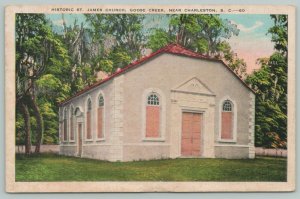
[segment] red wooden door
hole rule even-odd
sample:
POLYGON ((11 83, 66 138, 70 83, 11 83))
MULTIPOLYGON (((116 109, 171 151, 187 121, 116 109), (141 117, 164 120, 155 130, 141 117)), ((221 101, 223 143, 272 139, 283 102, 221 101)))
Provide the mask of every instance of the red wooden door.
POLYGON ((181 155, 184 156, 200 156, 201 150, 201 132, 202 118, 202 114, 198 113, 184 112, 182 115, 182 125, 181 146, 181 155))

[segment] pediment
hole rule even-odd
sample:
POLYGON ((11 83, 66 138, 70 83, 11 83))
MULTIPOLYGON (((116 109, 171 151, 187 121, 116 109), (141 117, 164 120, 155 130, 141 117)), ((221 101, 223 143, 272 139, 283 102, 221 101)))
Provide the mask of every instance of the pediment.
POLYGON ((207 95, 214 95, 214 93, 202 82, 197 78, 195 77, 192 78, 184 82, 178 86, 173 89, 172 90, 172 91, 179 92, 191 93, 207 95))

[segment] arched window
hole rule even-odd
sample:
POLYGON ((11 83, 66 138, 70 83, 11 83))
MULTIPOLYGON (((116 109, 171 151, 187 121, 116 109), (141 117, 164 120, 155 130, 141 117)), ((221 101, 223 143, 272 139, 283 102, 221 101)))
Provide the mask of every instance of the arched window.
POLYGON ((67 119, 68 117, 68 113, 67 108, 64 109, 63 120, 63 141, 67 141, 68 127, 67 129, 68 123, 67 119))
POLYGON ((160 137, 160 102, 159 95, 156 93, 151 93, 147 96, 146 115, 146 138, 155 138, 160 137))
POLYGON ((74 132, 75 134, 74 129, 74 125, 75 113, 74 108, 71 104, 70 113, 70 140, 73 141, 74 141, 74 132))
POLYGON ((98 104, 97 119, 98 117, 97 124, 97 138, 100 139, 104 137, 104 98, 102 94, 100 94, 98 98, 98 104))
POLYGON ((92 111, 92 104, 91 99, 88 99, 87 104, 87 111, 86 116, 87 114, 86 119, 86 124, 87 128, 86 126, 87 131, 86 138, 88 139, 92 139, 92 135, 91 131, 92 121, 91 115, 92 111))
POLYGON ((75 110, 74 114, 76 115, 74 116, 78 116, 77 117, 81 115, 81 112, 79 107, 78 106, 75 110))
POLYGON ((234 116, 234 108, 233 103, 229 100, 225 100, 222 105, 221 124, 221 139, 229 140, 233 139, 233 130, 234 122, 233 124, 234 116))

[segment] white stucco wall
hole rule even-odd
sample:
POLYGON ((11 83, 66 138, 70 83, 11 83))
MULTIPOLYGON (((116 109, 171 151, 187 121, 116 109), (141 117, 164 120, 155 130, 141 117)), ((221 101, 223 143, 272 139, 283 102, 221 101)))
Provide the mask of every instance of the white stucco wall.
MULTIPOLYGON (((173 158, 180 156, 180 145, 181 121, 178 119, 182 111, 182 107, 186 107, 198 111, 204 111, 205 126, 204 135, 204 150, 203 157, 219 157, 232 158, 249 157, 249 120, 250 116, 249 109, 251 91, 242 84, 222 63, 174 55, 165 53, 156 57, 140 66, 124 74, 124 105, 124 113, 126 116, 124 119, 124 143, 130 144, 127 148, 139 146, 143 143, 149 145, 149 142, 143 141, 142 130, 143 132, 141 118, 143 118, 142 104, 143 102, 140 98, 145 90, 151 88, 159 88, 165 96, 166 102, 166 120, 164 140, 157 143, 148 154, 143 155, 143 159, 150 159, 156 157, 166 145, 170 145, 169 156, 173 158), (236 131, 237 133, 236 142, 221 142, 218 140, 219 134, 219 109, 218 105, 221 99, 228 95, 236 103, 237 115, 237 122, 236 131), (183 95, 181 102, 175 101, 172 102, 172 89, 194 77, 197 78, 209 88, 214 93, 214 97, 196 95, 183 95), (229 151, 226 156, 220 151, 229 151)), ((131 149, 131 154, 124 152, 124 157, 128 156, 133 157, 131 149)))
MULTIPOLYGON (((79 96, 74 98, 65 104, 60 108, 60 122, 62 119, 62 112, 64 108, 70 108, 72 104, 75 110, 78 106, 83 113, 81 117, 76 117, 75 122, 75 141, 61 141, 60 146, 60 154, 78 156, 78 141, 77 126, 78 122, 82 122, 83 127, 82 138, 82 152, 81 157, 85 157, 90 158, 106 160, 112 160, 111 153, 112 138, 111 135, 111 115, 114 103, 112 99, 115 99, 112 96, 114 91, 113 86, 114 84, 113 80, 111 80, 79 96), (99 93, 103 94, 104 100, 104 138, 99 140, 97 137, 97 117, 98 99, 99 93), (87 141, 86 136, 86 122, 87 100, 90 98, 92 101, 92 111, 91 115, 92 121, 92 139, 87 141)), ((68 134, 70 134, 70 128, 68 128, 68 134)))

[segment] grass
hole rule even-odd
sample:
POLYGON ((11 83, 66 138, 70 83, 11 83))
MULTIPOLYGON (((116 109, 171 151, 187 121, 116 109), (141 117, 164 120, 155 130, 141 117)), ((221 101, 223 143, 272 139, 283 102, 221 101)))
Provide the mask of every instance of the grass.
POLYGON ((94 181, 286 181, 287 169, 287 160, 284 158, 258 157, 254 159, 228 160, 224 159, 175 159, 128 162, 111 162, 96 160, 62 156, 51 154, 42 154, 29 156, 21 155, 16 155, 16 181, 94 181))

